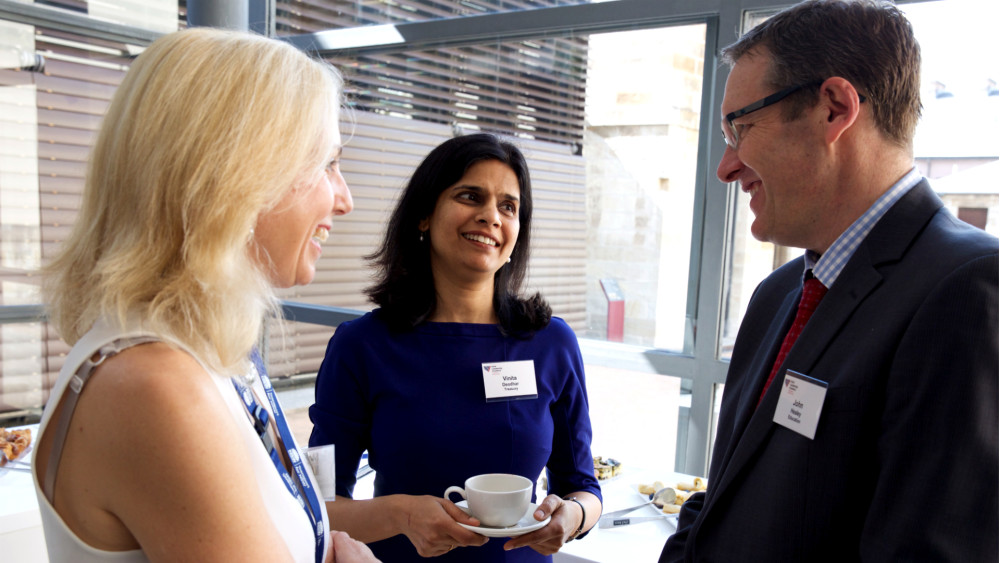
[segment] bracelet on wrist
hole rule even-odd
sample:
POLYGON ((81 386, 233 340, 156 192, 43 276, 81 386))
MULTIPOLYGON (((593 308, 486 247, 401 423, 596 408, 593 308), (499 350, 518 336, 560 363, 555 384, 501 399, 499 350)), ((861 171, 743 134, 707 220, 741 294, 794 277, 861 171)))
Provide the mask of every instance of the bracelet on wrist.
POLYGON ((568 497, 563 499, 566 501, 571 501, 576 503, 580 507, 582 515, 581 521, 579 526, 577 530, 573 532, 567 541, 571 541, 579 536, 583 531, 586 521, 586 511, 583 504, 575 497, 568 497))

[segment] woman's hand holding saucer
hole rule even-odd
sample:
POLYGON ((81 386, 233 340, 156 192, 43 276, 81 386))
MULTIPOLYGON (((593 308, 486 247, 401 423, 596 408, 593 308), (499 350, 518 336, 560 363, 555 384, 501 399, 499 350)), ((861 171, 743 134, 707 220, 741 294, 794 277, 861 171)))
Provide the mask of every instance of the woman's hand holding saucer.
POLYGON ((570 538, 579 526, 581 516, 576 504, 565 500, 556 495, 549 494, 539 505, 533 516, 539 523, 551 515, 551 520, 548 525, 536 531, 513 538, 506 542, 504 546, 504 550, 511 550, 523 547, 528 547, 543 555, 551 555, 557 552, 570 538))

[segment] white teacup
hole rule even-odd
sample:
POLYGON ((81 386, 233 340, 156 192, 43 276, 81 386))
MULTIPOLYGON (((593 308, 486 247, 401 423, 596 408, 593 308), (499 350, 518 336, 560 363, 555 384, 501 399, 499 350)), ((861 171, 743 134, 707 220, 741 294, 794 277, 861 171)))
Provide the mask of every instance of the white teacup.
POLYGON ((515 525, 525 514, 530 503, 533 482, 523 476, 511 474, 482 474, 466 479, 465 488, 453 486, 447 488, 443 497, 450 499, 451 493, 457 493, 467 500, 469 512, 484 525, 494 527, 509 527, 515 525))

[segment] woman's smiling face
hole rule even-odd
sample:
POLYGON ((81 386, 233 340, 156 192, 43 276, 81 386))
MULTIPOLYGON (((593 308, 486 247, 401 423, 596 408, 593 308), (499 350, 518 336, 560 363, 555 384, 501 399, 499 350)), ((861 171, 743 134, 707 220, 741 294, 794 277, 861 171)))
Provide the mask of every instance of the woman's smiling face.
POLYGON ((283 288, 311 283, 315 275, 316 262, 322 254, 321 243, 326 240, 332 226, 331 215, 344 215, 353 209, 352 197, 339 168, 339 134, 337 134, 335 152, 330 157, 323 170, 309 175, 309 179, 288 192, 275 208, 261 215, 255 228, 254 238, 260 253, 258 257, 262 267, 267 269, 273 286, 283 288))
POLYGON ((442 191, 431 215, 420 223, 420 230, 429 234, 431 267, 436 279, 441 275, 490 279, 505 264, 513 251, 520 229, 519 213, 520 187, 514 171, 507 165, 496 160, 482 160, 471 165, 459 181, 442 191))

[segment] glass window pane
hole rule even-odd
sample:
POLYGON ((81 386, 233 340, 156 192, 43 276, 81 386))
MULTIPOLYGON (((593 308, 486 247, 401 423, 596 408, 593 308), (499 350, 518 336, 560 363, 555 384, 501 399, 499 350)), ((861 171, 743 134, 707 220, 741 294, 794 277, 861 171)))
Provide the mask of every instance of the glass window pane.
POLYGON ((0 21, 0 232, 0 269, 3 285, 0 304, 12 305, 38 303, 40 299, 36 286, 29 284, 27 276, 38 269, 41 263, 39 200, 39 134, 37 104, 38 91, 33 79, 37 65, 34 26, 0 21))
POLYGON ((682 401, 682 378, 673 377, 590 364, 585 367, 593 433, 592 455, 615 459, 622 463, 623 470, 630 472, 638 469, 667 472, 674 471, 677 451, 678 427, 681 411, 685 406, 682 401))
POLYGON ((750 228, 753 218, 752 214, 749 210, 749 195, 731 186, 732 201, 731 205, 733 221, 729 243, 726 268, 726 280, 719 353, 719 358, 726 359, 731 357, 732 349, 742 320, 750 299, 757 284, 783 262, 774 263, 782 257, 783 249, 770 243, 758 241, 751 235, 750 228))
POLYGON ((711 410, 712 412, 710 426, 710 445, 709 458, 706 466, 710 466, 711 462, 711 457, 714 452, 714 445, 718 428, 718 420, 725 387, 725 383, 713 384, 713 394, 711 404, 711 410))
POLYGON ((56 9, 89 16, 94 19, 111 23, 164 33, 177 30, 179 25, 178 10, 180 4, 185 0, 126 0, 34 0, 33 4, 48 6, 56 9))
POLYGON ((45 373, 47 361, 46 354, 45 327, 42 323, 32 322, 15 322, 0 325, 0 426, 13 426, 37 420, 44 402, 48 397, 49 381, 45 373))
MULTIPOLYGON (((79 207, 86 161, 100 120, 113 93, 130 62, 132 46, 88 38, 59 30, 0 21, 0 306, 40 304, 38 270, 65 239, 79 207)), ((0 327, 0 417, 17 415, 24 410, 38 415, 69 347, 45 324, 18 321, 0 327)))
POLYGON ((1000 97, 997 85, 1000 75, 995 54, 994 23, 1000 15, 1000 5, 986 0, 969 0, 962 2, 940 1, 902 5, 921 44, 923 113, 913 147, 917 166, 953 214, 996 236, 1000 233, 1000 218, 996 177, 1000 169, 1000 138, 991 133, 1000 125, 1000 97))
POLYGON ((693 343, 688 305, 692 226, 705 35, 704 25, 687 26, 590 35, 589 41, 584 150, 587 166, 588 325, 584 336, 689 353, 693 343), (608 282, 619 290, 615 296, 607 289, 608 282))

